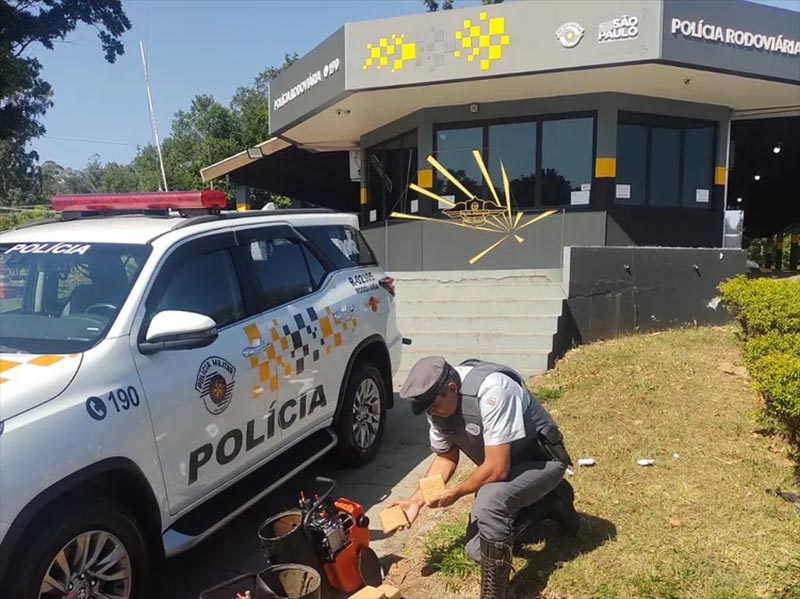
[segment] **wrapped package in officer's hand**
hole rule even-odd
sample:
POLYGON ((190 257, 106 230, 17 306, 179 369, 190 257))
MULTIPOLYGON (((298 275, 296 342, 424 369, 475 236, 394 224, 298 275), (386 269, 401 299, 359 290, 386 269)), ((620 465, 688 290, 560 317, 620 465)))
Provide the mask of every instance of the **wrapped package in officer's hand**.
POLYGON ((420 479, 419 484, 423 498, 426 504, 430 505, 430 502, 445 491, 445 484, 441 473, 420 479))

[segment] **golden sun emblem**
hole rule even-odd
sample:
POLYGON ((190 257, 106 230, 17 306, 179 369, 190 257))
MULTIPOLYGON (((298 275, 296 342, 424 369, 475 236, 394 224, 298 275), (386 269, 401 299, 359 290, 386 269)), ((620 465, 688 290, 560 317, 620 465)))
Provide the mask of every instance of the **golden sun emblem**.
POLYGON ((494 200, 482 200, 470 191, 431 155, 426 160, 444 177, 466 196, 467 200, 455 203, 429 190, 412 183, 410 189, 448 206, 443 212, 450 220, 396 212, 392 212, 390 216, 396 218, 427 221, 469 228, 501 235, 503 237, 469 260, 470 265, 474 264, 511 237, 521 244, 525 240, 518 233, 527 227, 557 212, 555 209, 548 210, 531 218, 522 224, 524 212, 518 211, 513 215, 509 180, 503 162, 500 165, 504 194, 504 204, 500 199, 479 150, 473 150, 473 156, 492 195, 494 200))

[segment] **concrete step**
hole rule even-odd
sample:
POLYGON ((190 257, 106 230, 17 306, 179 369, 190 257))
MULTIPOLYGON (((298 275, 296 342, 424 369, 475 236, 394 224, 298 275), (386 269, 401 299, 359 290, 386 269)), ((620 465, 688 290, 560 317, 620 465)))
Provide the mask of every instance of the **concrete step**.
POLYGON ((535 300, 499 297, 495 299, 442 298, 433 299, 405 299, 399 298, 396 302, 396 312, 399 319, 423 316, 456 316, 464 318, 493 315, 504 316, 559 316, 562 311, 563 299, 547 299, 535 300))
POLYGON ((494 350, 464 351, 459 347, 439 345, 429 348, 414 345, 404 348, 400 369, 394 380, 395 386, 402 385, 410 369, 416 361, 426 356, 435 355, 441 355, 452 364, 456 365, 464 360, 471 358, 478 358, 507 365, 517 370, 524 376, 530 376, 547 371, 549 350, 539 351, 522 350, 518 351, 494 350))
POLYGON ((428 281, 451 282, 466 282, 490 280, 501 282, 511 282, 523 280, 560 283, 563 279, 562 269, 521 269, 517 270, 485 270, 463 271, 452 270, 444 271, 392 271, 387 274, 398 281, 428 281))
POLYGON ((397 284, 398 301, 408 300, 435 299, 448 300, 452 298, 466 297, 474 299, 492 299, 496 300, 506 298, 537 300, 542 299, 566 299, 566 294, 559 283, 540 282, 521 284, 513 284, 483 280, 468 283, 464 283, 402 282, 397 284))
POLYGON ((412 338, 412 345, 407 347, 413 351, 416 346, 428 348, 439 347, 452 347, 464 352, 487 351, 544 351, 548 352, 552 350, 553 334, 508 333, 500 334, 489 332, 482 333, 469 331, 457 330, 446 334, 426 332, 403 332, 404 336, 412 338))
POLYGON ((500 335, 508 333, 555 334, 558 326, 558 316, 522 316, 506 317, 502 315, 476 316, 471 316, 465 321, 465 317, 447 316, 418 315, 412 316, 397 317, 398 328, 404 336, 414 338, 414 334, 449 334, 467 329, 476 333, 490 333, 500 335))

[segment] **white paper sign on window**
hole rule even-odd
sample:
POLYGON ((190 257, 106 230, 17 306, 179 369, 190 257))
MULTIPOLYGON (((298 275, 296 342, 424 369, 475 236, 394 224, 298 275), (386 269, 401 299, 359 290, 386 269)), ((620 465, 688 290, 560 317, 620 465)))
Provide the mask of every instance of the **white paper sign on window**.
POLYGON ((581 191, 590 191, 591 189, 591 184, 589 183, 583 183, 585 184, 581 184, 581 191))
POLYGON ((631 185, 627 184, 617 184, 616 187, 616 195, 615 193, 617 199, 630 199, 631 195, 631 185))
POLYGON ((374 222, 377 221, 377 210, 370 210, 369 217, 370 222, 374 222))
POLYGON ((590 191, 571 191, 571 205, 588 205, 590 201, 590 191))
POLYGON ((696 189, 696 196, 695 201, 699 203, 709 203, 710 194, 708 189, 696 189))
POLYGON ((414 199, 416 200, 411 200, 410 205, 410 212, 413 213, 417 213, 419 210, 419 200, 414 199))

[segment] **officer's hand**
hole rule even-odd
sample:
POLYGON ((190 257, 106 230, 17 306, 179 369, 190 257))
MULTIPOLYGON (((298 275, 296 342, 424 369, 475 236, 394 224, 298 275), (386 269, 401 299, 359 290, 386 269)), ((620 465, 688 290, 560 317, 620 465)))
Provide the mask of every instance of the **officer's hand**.
POLYGON ((420 506, 415 502, 405 499, 392 502, 386 507, 388 508, 400 506, 404 511, 410 527, 416 519, 420 510, 420 506))
POLYGON ((448 507, 456 502, 461 497, 456 488, 452 489, 448 489, 431 500, 428 505, 433 508, 443 508, 448 507))

